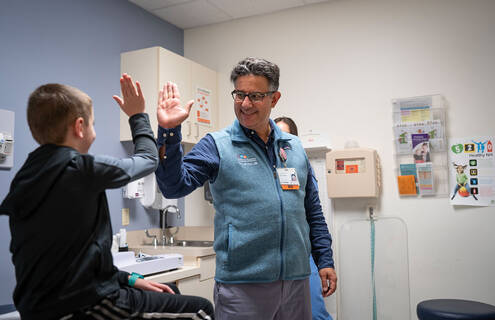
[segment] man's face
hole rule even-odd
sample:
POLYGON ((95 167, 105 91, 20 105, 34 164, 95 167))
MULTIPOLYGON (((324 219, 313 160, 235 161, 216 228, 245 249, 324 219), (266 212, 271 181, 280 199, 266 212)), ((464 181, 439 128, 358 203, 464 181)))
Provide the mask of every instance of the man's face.
POLYGON ((89 118, 88 119, 88 123, 84 125, 84 134, 82 148, 81 153, 87 153, 89 150, 96 137, 96 134, 94 128, 94 117, 93 108, 91 108, 91 113, 89 118))
MULTIPOLYGON (((260 132, 265 132, 269 127, 269 119, 271 110, 276 104, 281 94, 277 91, 264 97, 261 101, 253 102, 246 96, 242 102, 238 102, 234 100, 234 110, 237 118, 241 125, 247 128, 256 131, 260 136, 260 132)), ((246 94, 255 93, 265 93, 270 91, 268 80, 264 76, 248 75, 237 77, 235 84, 235 91, 240 91, 246 94)))

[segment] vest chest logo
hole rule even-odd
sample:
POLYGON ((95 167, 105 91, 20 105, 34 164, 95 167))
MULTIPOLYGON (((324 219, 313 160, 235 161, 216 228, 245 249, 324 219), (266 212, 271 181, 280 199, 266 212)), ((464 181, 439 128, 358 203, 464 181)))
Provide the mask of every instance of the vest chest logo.
POLYGON ((256 157, 248 155, 249 154, 239 154, 237 158, 237 159, 239 163, 240 164, 244 166, 249 166, 258 165, 258 161, 256 157))

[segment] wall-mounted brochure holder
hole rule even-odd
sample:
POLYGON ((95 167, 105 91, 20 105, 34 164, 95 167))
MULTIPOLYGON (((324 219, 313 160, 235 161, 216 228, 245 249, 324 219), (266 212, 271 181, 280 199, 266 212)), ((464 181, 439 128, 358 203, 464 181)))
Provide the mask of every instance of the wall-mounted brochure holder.
POLYGON ((441 95, 424 96, 396 99, 392 100, 394 125, 393 127, 397 183, 400 196, 448 196, 448 161, 447 144, 445 134, 445 98, 441 95))

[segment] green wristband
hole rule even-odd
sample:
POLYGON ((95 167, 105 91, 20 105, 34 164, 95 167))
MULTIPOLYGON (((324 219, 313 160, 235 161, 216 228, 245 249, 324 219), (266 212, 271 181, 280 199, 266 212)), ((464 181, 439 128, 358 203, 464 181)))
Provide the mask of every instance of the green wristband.
POLYGON ((134 287, 135 283, 138 278, 143 279, 144 277, 143 275, 133 272, 129 278, 128 281, 128 283, 130 287, 134 287))

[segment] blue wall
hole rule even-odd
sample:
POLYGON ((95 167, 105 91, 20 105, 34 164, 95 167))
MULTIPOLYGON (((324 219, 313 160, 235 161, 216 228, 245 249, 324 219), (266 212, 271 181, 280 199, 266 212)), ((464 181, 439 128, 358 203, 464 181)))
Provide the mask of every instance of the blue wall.
MULTIPOLYGON (((97 138, 89 153, 101 153, 122 157, 128 153, 119 141, 119 108, 112 98, 112 94, 120 94, 119 80, 120 72, 120 52, 155 46, 162 46, 183 56, 183 30, 163 21, 125 0, 42 0, 2 0, 0 14, 0 109, 15 111, 15 143, 14 166, 11 170, 0 170, 0 201, 6 196, 11 181, 31 150, 38 147, 31 136, 26 121, 26 104, 28 96, 35 88, 44 83, 57 82, 72 85, 82 90, 92 97, 94 105, 97 138)), ((151 211, 147 212, 133 202, 123 200, 120 189, 107 191, 114 231, 121 227, 120 211, 123 206, 131 208, 131 223, 127 228, 132 230, 158 226, 158 213, 151 211)), ((11 295, 15 285, 15 277, 9 250, 10 236, 7 217, 0 215, 0 305, 12 303, 11 295)))

